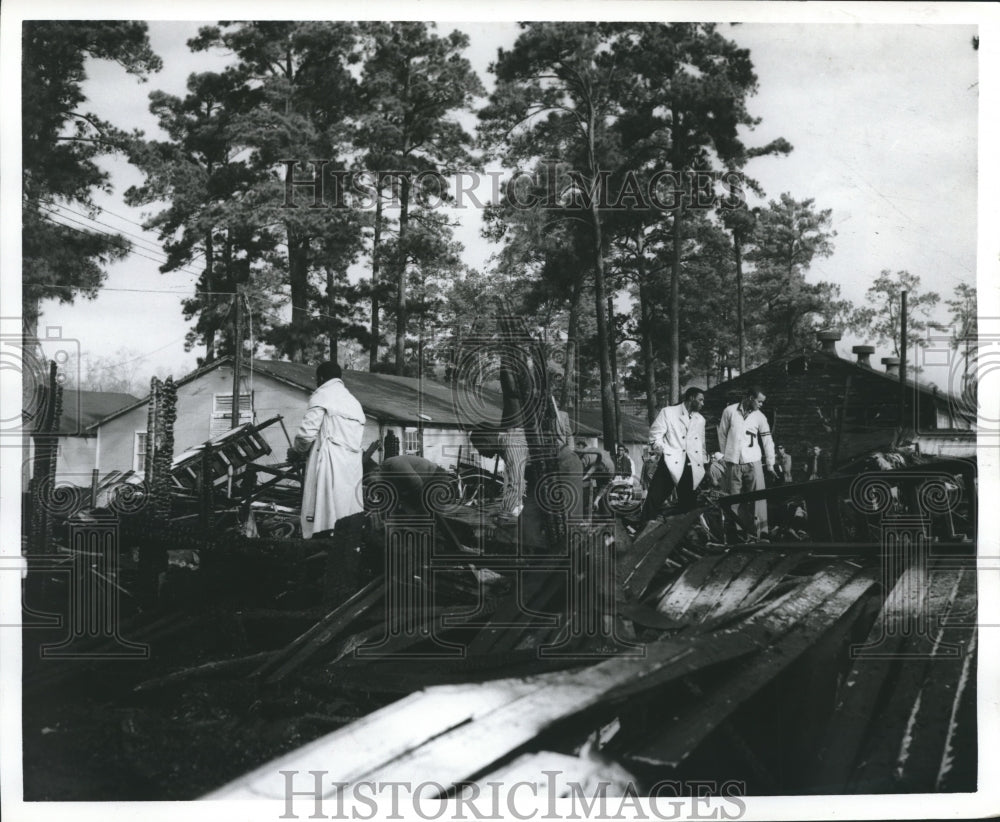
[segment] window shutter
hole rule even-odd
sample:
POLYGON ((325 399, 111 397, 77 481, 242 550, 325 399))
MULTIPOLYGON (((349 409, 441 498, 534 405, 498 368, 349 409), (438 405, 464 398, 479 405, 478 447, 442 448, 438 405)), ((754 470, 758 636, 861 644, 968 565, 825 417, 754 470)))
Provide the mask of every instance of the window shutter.
MULTIPOLYGON (((229 431, 232 427, 231 422, 232 392, 227 394, 215 394, 213 411, 210 424, 210 438, 214 438, 229 431)), ((252 398, 251 394, 240 394, 239 401, 239 424, 249 423, 253 421, 252 398)))
POLYGON ((147 432, 136 432, 134 436, 133 465, 133 470, 140 473, 144 471, 147 440, 147 432))

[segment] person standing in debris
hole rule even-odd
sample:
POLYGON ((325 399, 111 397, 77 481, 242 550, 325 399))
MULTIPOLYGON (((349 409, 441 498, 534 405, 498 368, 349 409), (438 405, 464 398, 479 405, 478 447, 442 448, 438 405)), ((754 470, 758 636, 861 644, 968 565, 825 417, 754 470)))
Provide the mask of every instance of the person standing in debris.
POLYGON ((679 506, 678 513, 689 510, 696 506, 696 490, 705 476, 704 417, 699 413, 704 403, 704 392, 701 388, 691 387, 685 391, 681 404, 662 408, 650 428, 649 441, 651 451, 658 454, 657 466, 650 482, 647 494, 638 519, 632 523, 640 529, 658 513, 659 508, 676 488, 679 506))
POLYGON ((714 452, 711 457, 708 467, 708 474, 711 485, 715 488, 720 488, 725 475, 725 462, 722 452, 714 452))
POLYGON ((525 488, 525 474, 529 453, 525 430, 525 413, 524 404, 515 374, 512 355, 505 349, 500 355, 501 365, 499 375, 502 397, 502 416, 497 436, 497 442, 504 465, 503 490, 500 514, 504 517, 518 517, 523 507, 525 488))
POLYGON ((415 455, 398 455, 383 460, 370 480, 386 482, 395 490, 398 508, 404 513, 411 515, 429 515, 433 510, 427 506, 439 498, 443 501, 457 499, 455 477, 445 469, 432 461, 415 455), (426 491, 432 483, 440 487, 440 492, 431 500, 426 499, 426 491))
MULTIPOLYGON (((723 492, 733 495, 765 489, 764 474, 765 469, 772 481, 777 476, 774 469, 775 453, 768 421, 760 409, 766 398, 762 390, 756 386, 751 386, 739 402, 726 407, 722 414, 718 428, 718 436, 726 464, 726 473, 723 483, 723 492)), ((766 501, 762 500, 755 507, 754 525, 757 535, 767 530, 766 501)), ((750 506, 741 504, 741 513, 745 522, 749 523, 750 506)))
POLYGON ((400 440, 393 430, 389 428, 383 439, 383 452, 382 456, 383 460, 395 457, 400 454, 400 440))
POLYGON ((805 474, 809 480, 821 479, 826 477, 830 474, 829 460, 828 456, 819 445, 815 445, 809 450, 804 468, 805 474))
POLYGON ((341 367, 336 362, 323 362, 317 369, 317 388, 310 397, 307 411, 295 436, 289 456, 308 454, 303 483, 303 500, 301 518, 303 536, 307 538, 332 531, 340 520, 363 512, 361 485, 363 473, 362 462, 362 438, 366 419, 361 405, 343 383, 341 367))
POLYGON ((634 465, 626 447, 623 445, 618 445, 618 455, 616 461, 616 476, 631 480, 634 473, 634 465))
POLYGON ((777 477, 777 484, 787 484, 793 482, 793 461, 791 455, 787 453, 781 444, 776 447, 776 455, 775 470, 777 477))

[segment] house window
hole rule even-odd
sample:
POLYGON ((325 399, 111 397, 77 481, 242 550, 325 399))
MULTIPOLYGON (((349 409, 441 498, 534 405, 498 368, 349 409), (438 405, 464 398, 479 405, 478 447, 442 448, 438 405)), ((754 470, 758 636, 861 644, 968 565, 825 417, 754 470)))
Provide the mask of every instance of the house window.
POLYGON ((132 469, 137 472, 144 472, 147 447, 147 431, 139 431, 134 434, 133 464, 132 469))
MULTIPOLYGON (((223 434, 233 427, 231 423, 232 399, 232 393, 214 394, 213 410, 210 423, 210 439, 223 434)), ((239 395, 239 424, 253 422, 252 395, 248 393, 239 395)))
POLYGON ((403 452, 406 454, 421 455, 422 450, 421 433, 420 429, 404 429, 403 446, 403 452))

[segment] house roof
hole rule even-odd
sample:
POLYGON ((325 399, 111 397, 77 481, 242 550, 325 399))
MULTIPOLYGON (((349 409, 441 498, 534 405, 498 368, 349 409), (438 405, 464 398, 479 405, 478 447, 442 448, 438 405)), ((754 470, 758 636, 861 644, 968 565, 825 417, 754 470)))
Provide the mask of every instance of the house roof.
POLYGON ((134 404, 138 399, 133 395, 121 392, 108 392, 72 389, 65 389, 63 393, 62 408, 57 434, 67 436, 82 436, 86 429, 109 415, 126 406, 134 404))
MULTIPOLYGON (((501 417, 502 397, 499 392, 484 387, 468 393, 455 390, 449 385, 427 378, 421 379, 384 374, 345 370, 343 376, 346 385, 358 399, 367 415, 383 422, 402 424, 428 424, 444 427, 466 427, 477 421, 498 423, 501 417)), ((253 359, 252 366, 254 374, 266 376, 297 388, 307 394, 315 390, 315 366, 284 361, 253 359)), ((232 357, 224 357, 190 373, 175 382, 180 387, 224 364, 232 364, 232 357)), ((112 419, 145 403, 149 397, 134 401, 94 422, 91 427, 112 419)), ((586 436, 595 436, 600 429, 588 424, 579 433, 586 436)))
MULTIPOLYGON (((421 379, 379 373, 345 370, 343 374, 344 382, 361 403, 366 414, 384 422, 407 423, 430 423, 446 427, 466 426, 475 421, 499 422, 503 397, 498 392, 480 388, 473 394, 466 395, 445 384, 426 378, 421 379)), ((253 360, 253 366, 255 373, 267 375, 300 388, 309 394, 316 388, 315 367, 299 363, 269 360, 253 360)))
MULTIPOLYGON (((622 440, 626 443, 640 443, 647 444, 650 426, 640 417, 623 412, 622 417, 622 440)), ((579 408, 578 413, 577 435, 603 437, 603 416, 600 408, 579 408), (594 434, 587 434, 584 428, 590 428, 594 434)))
MULTIPOLYGON (((734 389, 754 382, 758 375, 769 372, 777 365, 786 365, 794 360, 804 357, 811 361, 825 360, 847 371, 852 370, 899 385, 900 377, 873 368, 862 366, 853 360, 842 357, 836 353, 820 350, 800 349, 774 359, 730 380, 719 383, 706 390, 706 393, 717 394, 728 388, 734 389)), ((908 378, 904 382, 926 397, 943 404, 949 404, 954 408, 964 408, 963 401, 948 392, 912 379, 908 378)))

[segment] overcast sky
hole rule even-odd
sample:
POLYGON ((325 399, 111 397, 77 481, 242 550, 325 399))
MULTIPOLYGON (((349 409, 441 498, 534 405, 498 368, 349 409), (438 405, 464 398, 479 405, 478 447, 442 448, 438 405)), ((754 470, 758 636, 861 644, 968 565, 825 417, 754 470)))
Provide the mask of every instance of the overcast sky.
MULTIPOLYGON (((763 121, 747 141, 762 144, 781 135, 795 147, 789 157, 755 159, 747 171, 762 184, 770 199, 788 190, 796 199, 813 198, 818 209, 832 209, 835 253, 815 263, 808 277, 840 283, 844 296, 863 303, 865 289, 882 269, 906 270, 921 277, 923 287, 949 298, 959 282, 976 283, 978 53, 971 47, 974 25, 773 24, 752 23, 722 28, 724 34, 750 50, 760 87, 749 110, 763 121)), ((135 255, 110 269, 105 288, 95 302, 81 301, 71 307, 46 302, 39 327, 60 326, 64 337, 77 338, 82 351, 109 356, 124 346, 146 356, 147 371, 166 365, 178 376, 193 368, 196 352, 183 352, 184 324, 179 301, 192 290, 196 277, 182 272, 159 274, 156 263, 135 255)), ((85 88, 93 111, 122 126, 143 128, 148 135, 161 137, 148 111, 148 93, 155 88, 183 96, 188 73, 221 68, 226 57, 189 53, 184 42, 197 31, 198 23, 151 22, 152 47, 164 60, 164 69, 141 85, 114 64, 93 62, 85 88)), ((488 87, 492 85, 486 70, 498 47, 511 45, 518 32, 512 23, 447 24, 439 29, 462 28, 472 39, 468 56, 488 87)), ((147 237, 135 250, 159 246, 155 238, 119 216, 141 223, 141 213, 123 204, 122 192, 140 176, 124 162, 111 162, 116 192, 98 202, 108 210, 101 219, 128 233, 147 237)), ((482 215, 473 208, 457 214, 462 223, 457 235, 466 247, 465 262, 483 268, 492 250, 478 235, 482 215)), ((949 383, 948 369, 930 367, 924 376, 944 387, 949 383)), ((846 356, 857 339, 845 337, 839 349, 846 356)), ((947 321, 947 311, 942 307, 936 319, 947 321)), ((880 349, 875 358, 892 352, 880 349)))

